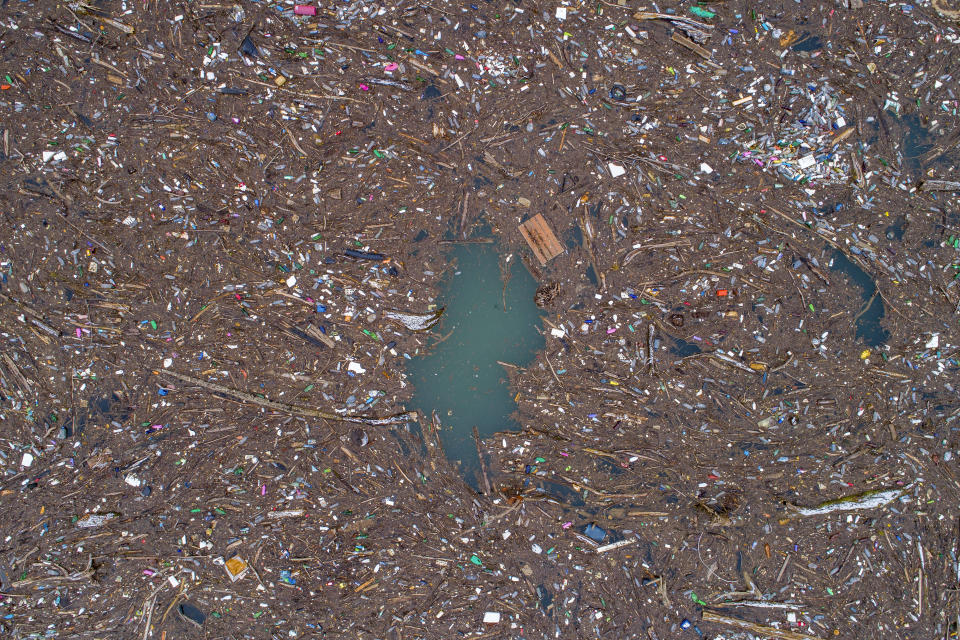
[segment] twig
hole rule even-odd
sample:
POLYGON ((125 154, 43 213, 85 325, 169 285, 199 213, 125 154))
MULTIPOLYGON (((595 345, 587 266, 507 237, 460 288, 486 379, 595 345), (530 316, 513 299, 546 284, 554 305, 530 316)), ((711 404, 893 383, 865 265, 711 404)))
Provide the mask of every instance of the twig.
POLYGON ((865 303, 861 310, 857 313, 851 321, 851 324, 855 324, 859 319, 872 305, 878 295, 879 289, 876 289, 874 293, 870 298, 867 303, 865 303))
POLYGON ((646 497, 647 493, 617 494, 608 493, 594 489, 590 487, 559 474, 556 476, 558 477, 575 488, 580 488, 589 492, 603 499, 624 498, 629 498, 646 497))
POLYGON ((288 129, 287 133, 290 140, 293 145, 301 155, 307 157, 308 155, 299 145, 293 135, 291 130, 288 129))
POLYGON ((654 370, 654 357, 653 350, 654 346, 655 326, 651 322, 648 326, 647 347, 647 362, 646 362, 648 373, 652 375, 654 370))
POLYGON ((661 575, 658 579, 658 592, 663 602, 667 608, 672 608, 672 604, 668 596, 665 581, 661 575))
POLYGON ((90 61, 98 65, 113 71, 127 79, 128 75, 113 65, 95 58, 91 58, 90 61))
POLYGON ((771 373, 778 371, 784 368, 793 361, 794 357, 793 352, 788 350, 787 353, 787 357, 785 361, 769 369, 771 373))
POLYGON ((167 586, 167 582, 165 581, 158 586, 144 602, 145 607, 149 601, 150 604, 150 608, 147 615, 146 624, 142 638, 146 640, 150 631, 153 612, 158 594, 163 589, 167 586))
POLYGON ((546 360, 553 376, 561 387, 563 387, 563 384, 558 377, 554 368, 548 357, 545 356, 545 360, 546 360))
MULTIPOLYGON (((725 273, 704 269, 689 269, 681 272, 672 277, 671 280, 680 278, 688 275, 703 274, 721 277, 729 277, 736 274, 725 273)), ((742 282, 758 290, 762 290, 762 287, 753 283, 745 278, 743 278, 742 282)))
POLYGON ((485 491, 488 496, 491 492, 491 487, 484 460, 482 447, 477 426, 475 424, 472 429, 477 452, 481 473, 482 480, 485 491))
POLYGON ((793 272, 788 272, 790 275, 792 281, 800 296, 803 308, 806 309, 807 305, 806 301, 801 289, 797 284, 796 280, 792 273, 793 272))
POLYGON ((257 81, 235 76, 237 81, 255 85, 268 87, 275 91, 291 94, 298 97, 305 97, 313 99, 341 100, 355 102, 362 102, 360 100, 346 96, 337 96, 295 91, 278 87, 273 84, 257 81))
POLYGON ((186 582, 181 587, 180 591, 174 597, 171 602, 166 609, 161 619, 160 625, 161 628, 170 612, 173 608, 179 601, 183 595, 186 589, 186 582))
POLYGON ((779 583, 784 574, 785 571, 791 559, 790 554, 787 554, 781 567, 779 571, 775 582, 779 583))
POLYGON ((463 532, 464 534, 472 532, 472 531, 484 528, 505 517, 517 509, 522 503, 520 500, 513 505, 503 511, 499 514, 487 520, 482 524, 474 527, 463 532))

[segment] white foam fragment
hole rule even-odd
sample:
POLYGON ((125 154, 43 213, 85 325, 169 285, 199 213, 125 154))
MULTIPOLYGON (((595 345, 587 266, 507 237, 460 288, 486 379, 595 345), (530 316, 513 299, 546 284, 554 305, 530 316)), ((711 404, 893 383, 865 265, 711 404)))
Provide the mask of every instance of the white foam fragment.
POLYGON ((815 158, 812 153, 807 155, 802 157, 798 161, 798 166, 802 169, 806 169, 815 166, 816 162, 815 158))
POLYGON ((348 371, 360 374, 366 373, 366 369, 361 366, 359 362, 350 362, 347 367, 348 371))
POLYGON ((498 612, 494 612, 488 611, 484 613, 483 622, 485 624, 499 624, 501 619, 501 614, 498 612))

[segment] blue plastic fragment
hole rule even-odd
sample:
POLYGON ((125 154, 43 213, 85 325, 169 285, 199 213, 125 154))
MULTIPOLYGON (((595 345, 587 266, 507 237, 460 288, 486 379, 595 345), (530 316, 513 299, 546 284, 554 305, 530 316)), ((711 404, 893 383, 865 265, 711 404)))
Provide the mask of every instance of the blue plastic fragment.
POLYGON ((605 530, 593 523, 586 525, 583 533, 598 543, 603 541, 607 534, 605 530))

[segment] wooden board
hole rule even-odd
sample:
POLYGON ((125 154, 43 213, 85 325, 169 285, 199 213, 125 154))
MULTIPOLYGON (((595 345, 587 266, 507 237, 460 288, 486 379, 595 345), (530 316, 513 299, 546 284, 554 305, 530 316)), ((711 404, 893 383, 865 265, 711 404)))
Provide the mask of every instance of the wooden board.
POLYGON ((519 230, 539 261, 542 266, 554 257, 564 252, 563 247, 546 221, 541 214, 537 214, 520 225, 519 230))

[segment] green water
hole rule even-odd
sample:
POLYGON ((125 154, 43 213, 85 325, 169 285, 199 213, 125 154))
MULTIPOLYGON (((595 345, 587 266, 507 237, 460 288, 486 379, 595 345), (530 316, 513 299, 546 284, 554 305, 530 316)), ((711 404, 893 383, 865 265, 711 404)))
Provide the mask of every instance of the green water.
MULTIPOLYGON (((876 294, 876 285, 870 276, 857 265, 851 261, 840 251, 834 249, 832 270, 844 273, 854 285, 859 286, 863 304, 870 304, 855 322, 856 327, 855 338, 863 340, 866 345, 874 347, 881 347, 889 338, 889 332, 883 327, 882 322, 885 315, 885 308, 882 298, 876 294)), ((854 315, 859 312, 852 310, 856 307, 851 307, 851 311, 854 315)))
POLYGON ((447 457, 459 466, 466 481, 475 488, 479 488, 479 464, 471 428, 477 425, 481 438, 502 430, 519 428, 511 415, 517 408, 510 391, 506 369, 497 360, 525 367, 544 346, 544 338, 536 329, 541 326, 539 311, 533 300, 537 284, 515 255, 509 263, 510 273, 505 292, 499 264, 500 254, 494 244, 454 245, 448 257, 456 265, 444 286, 440 303, 446 309, 441 322, 430 331, 431 343, 450 333, 449 337, 425 354, 410 361, 407 370, 416 392, 410 404, 429 418, 431 410, 436 410, 443 426, 441 439, 447 457))

